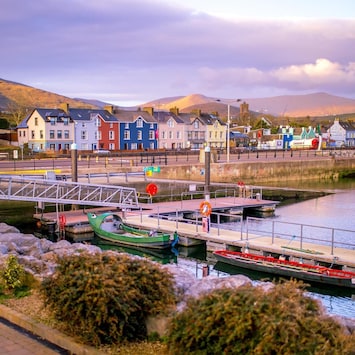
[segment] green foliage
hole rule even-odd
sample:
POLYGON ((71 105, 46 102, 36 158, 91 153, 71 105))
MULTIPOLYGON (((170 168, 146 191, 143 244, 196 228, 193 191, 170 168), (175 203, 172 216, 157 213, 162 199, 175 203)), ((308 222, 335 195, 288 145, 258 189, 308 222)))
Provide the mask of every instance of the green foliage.
POLYGON ((0 274, 1 279, 1 283, 4 289, 12 291, 16 289, 19 289, 24 286, 25 282, 25 276, 26 274, 22 265, 19 264, 17 258, 13 255, 9 255, 6 260, 4 267, 0 274))
POLYGON ((81 335, 86 342, 93 345, 110 344, 119 342, 146 339, 147 335, 145 320, 147 316, 156 314, 165 310, 175 303, 172 276, 162 271, 159 265, 143 259, 133 259, 126 255, 109 252, 104 252, 95 255, 84 253, 78 255, 65 257, 59 260, 58 268, 53 276, 43 281, 41 288, 41 292, 47 305, 57 319, 65 322, 69 330, 81 335))
POLYGON ((351 354, 351 346, 355 340, 354 336, 346 336, 340 326, 329 318, 323 316, 316 301, 304 296, 299 284, 292 282, 276 285, 271 291, 266 292, 259 288, 249 286, 238 289, 229 289, 217 290, 199 299, 191 299, 183 312, 175 316, 170 325, 167 337, 167 343, 170 353, 177 354, 299 354, 351 354))

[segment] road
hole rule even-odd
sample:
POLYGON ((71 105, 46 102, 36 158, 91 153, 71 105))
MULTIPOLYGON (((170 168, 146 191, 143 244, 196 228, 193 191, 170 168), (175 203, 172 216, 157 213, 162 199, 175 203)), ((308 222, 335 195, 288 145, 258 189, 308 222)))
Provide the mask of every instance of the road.
MULTIPOLYGON (((145 152, 129 155, 112 154, 109 156, 96 156, 90 155, 82 156, 79 154, 77 159, 78 169, 82 171, 95 168, 105 168, 109 167, 113 169, 126 168, 137 166, 145 167, 150 166, 178 165, 195 164, 200 162, 200 155, 195 152, 183 154, 170 154, 151 152, 145 152)), ((278 161, 328 159, 330 155, 353 158, 355 154, 355 150, 339 151, 316 151, 312 150, 284 151, 270 151, 242 152, 230 154, 230 163, 253 161, 267 162, 278 161)), ((44 158, 40 159, 35 157, 35 158, 23 160, 22 159, 4 160, 0 160, 0 171, 37 170, 46 169, 57 170, 55 169, 67 170, 71 168, 72 161, 70 157, 62 158, 44 158)), ((226 154, 216 154, 213 155, 211 162, 222 163, 226 163, 227 158, 226 154)))

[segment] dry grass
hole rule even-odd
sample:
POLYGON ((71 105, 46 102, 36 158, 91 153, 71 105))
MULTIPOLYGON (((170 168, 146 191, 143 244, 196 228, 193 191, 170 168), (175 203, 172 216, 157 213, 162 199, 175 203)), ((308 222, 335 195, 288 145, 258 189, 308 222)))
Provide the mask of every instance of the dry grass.
MULTIPOLYGON (((55 320, 49 311, 44 306, 42 298, 37 290, 33 290, 29 296, 17 299, 7 299, 3 301, 4 305, 37 321, 47 326, 51 327, 68 335, 73 337, 74 340, 78 343, 82 342, 79 338, 67 333, 66 334, 65 325, 55 320)), ((100 347, 101 351, 111 355, 119 354, 122 355, 164 355, 168 354, 167 347, 160 342, 141 342, 139 343, 135 343, 120 345, 104 346, 100 347)))

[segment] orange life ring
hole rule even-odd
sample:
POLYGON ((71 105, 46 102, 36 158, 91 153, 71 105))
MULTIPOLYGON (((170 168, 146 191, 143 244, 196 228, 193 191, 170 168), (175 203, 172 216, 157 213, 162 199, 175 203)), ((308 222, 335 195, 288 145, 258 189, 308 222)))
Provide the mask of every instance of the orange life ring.
POLYGON ((207 201, 203 201, 202 203, 201 201, 200 208, 200 212, 203 216, 207 217, 210 216, 211 212, 212 212, 212 208, 211 204, 207 201))

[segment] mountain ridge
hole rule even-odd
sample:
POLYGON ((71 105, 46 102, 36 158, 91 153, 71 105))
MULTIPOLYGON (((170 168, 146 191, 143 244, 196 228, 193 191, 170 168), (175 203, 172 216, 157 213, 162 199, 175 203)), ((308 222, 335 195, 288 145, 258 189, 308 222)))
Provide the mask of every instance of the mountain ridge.
MULTIPOLYGON (((293 117, 322 116, 330 116, 355 113, 355 99, 351 99, 322 92, 299 95, 282 95, 270 97, 258 98, 240 98, 232 99, 211 97, 196 93, 184 96, 165 97, 150 101, 129 109, 136 109, 139 107, 154 107, 155 110, 163 110, 167 111, 176 107, 182 112, 190 112, 194 109, 200 109, 204 112, 217 112, 221 115, 227 116, 227 106, 230 105, 231 115, 239 112, 239 107, 242 102, 246 102, 249 106, 249 110, 262 114, 282 117, 286 116, 293 117)), ((75 98, 71 98, 16 82, 7 80, 0 78, 0 110, 6 111, 12 105, 25 106, 29 108, 39 107, 54 108, 58 107, 62 103, 68 103, 70 107, 77 108, 102 108, 106 105, 112 104, 93 99, 75 98)))
MULTIPOLYGON (((224 107, 224 112, 229 103, 231 108, 240 106, 240 103, 245 102, 249 105, 249 110, 256 112, 278 116, 290 116, 294 117, 309 116, 322 116, 337 115, 349 113, 355 113, 355 100, 325 93, 311 93, 313 94, 295 95, 283 95, 271 97, 259 98, 242 98, 233 100, 229 99, 218 99, 209 97, 199 94, 192 94, 161 105, 166 111, 173 107, 177 107, 183 112, 191 109, 195 109, 199 107, 202 109, 207 105, 215 104, 215 111, 221 111, 219 109, 224 107)), ((158 99, 147 103, 153 106, 162 101, 162 99, 158 99)))

